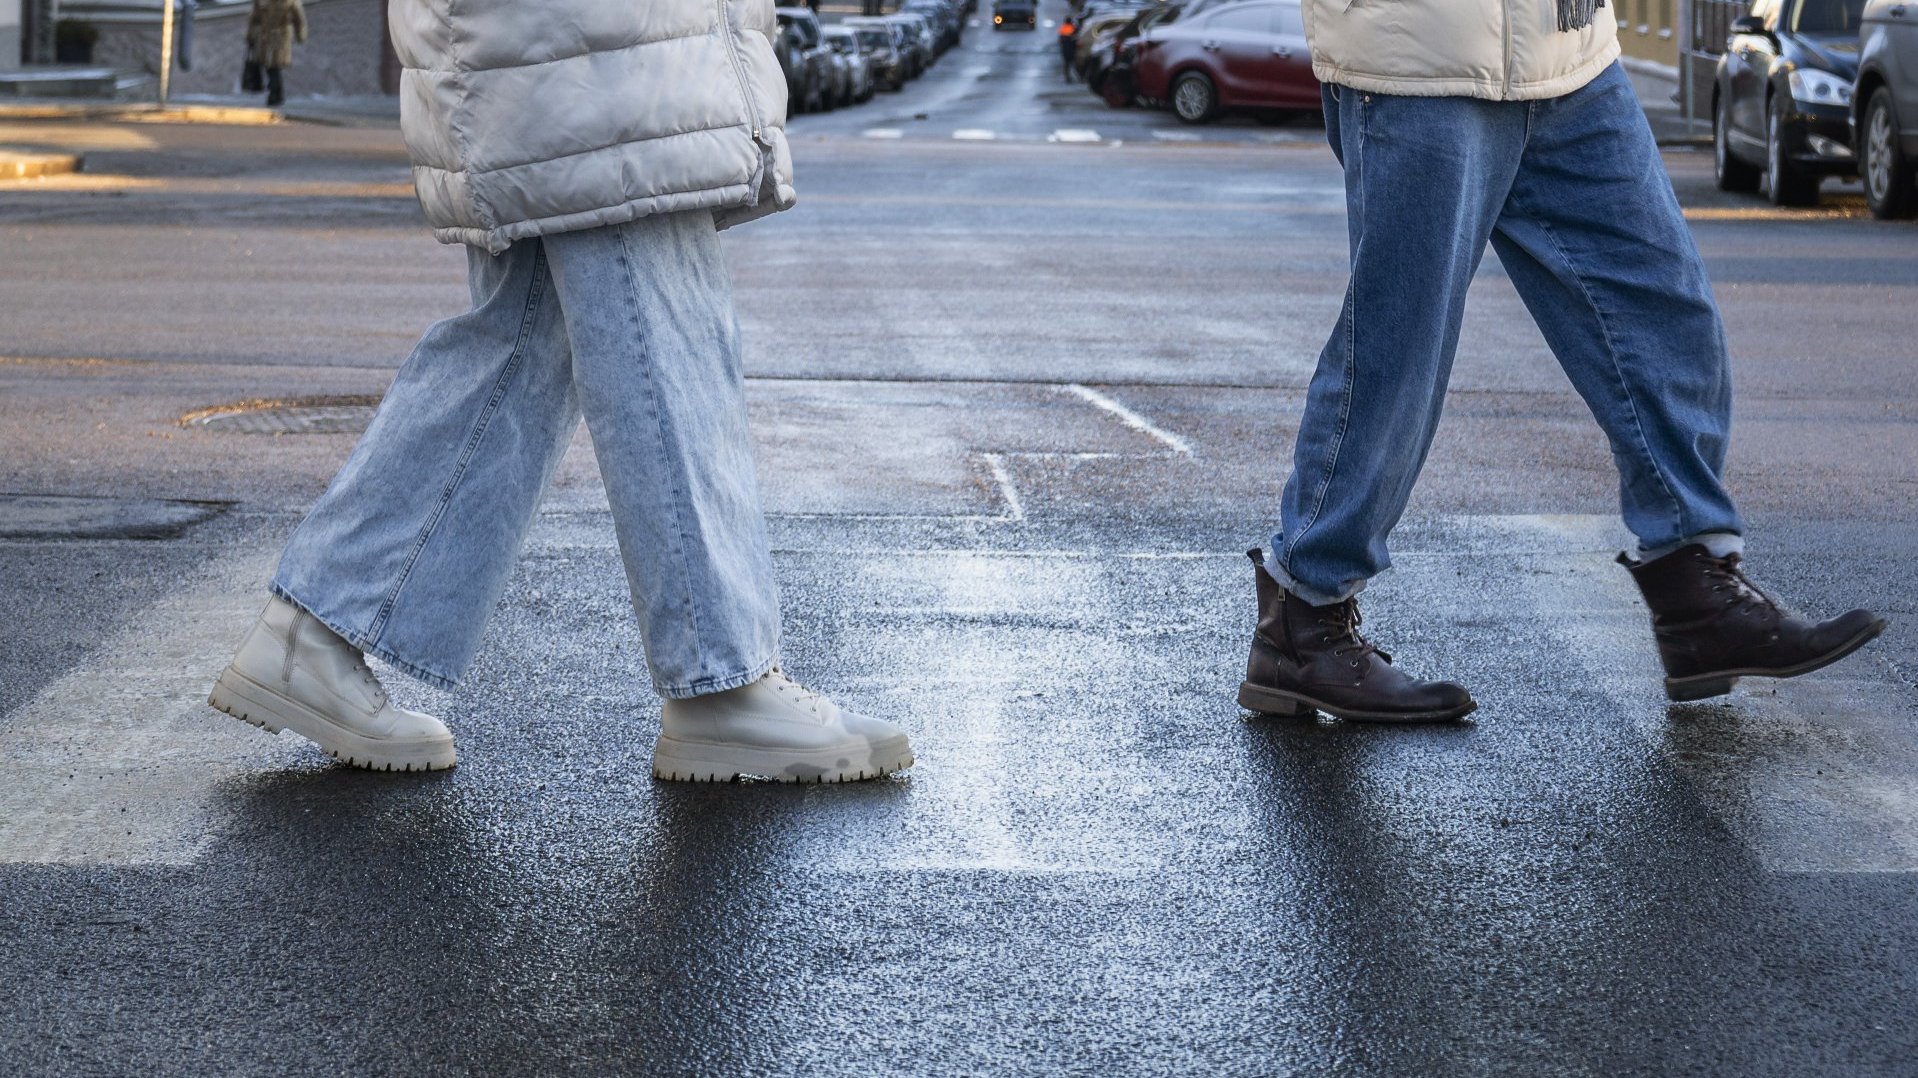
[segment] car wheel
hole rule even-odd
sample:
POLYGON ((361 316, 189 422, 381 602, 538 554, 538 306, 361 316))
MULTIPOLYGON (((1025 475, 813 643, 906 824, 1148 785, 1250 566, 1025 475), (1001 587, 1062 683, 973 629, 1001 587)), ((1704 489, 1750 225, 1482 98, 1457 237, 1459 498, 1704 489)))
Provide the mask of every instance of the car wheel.
POLYGON ((1775 96, 1768 109, 1766 182, 1771 202, 1779 206, 1800 207, 1817 205, 1821 176, 1805 170, 1790 159, 1785 143, 1786 129, 1784 125, 1785 107, 1775 96))
POLYGON ((1898 134, 1899 130, 1890 88, 1881 86, 1868 102, 1861 134, 1861 170, 1868 204, 1875 217, 1888 220, 1910 218, 1918 209, 1918 192, 1914 192, 1914 163, 1903 158, 1900 151, 1898 134))
POLYGON ((1730 145, 1730 124, 1729 107, 1721 96, 1714 104, 1714 168, 1716 185, 1720 190, 1734 193, 1751 194, 1758 191, 1762 177, 1762 171, 1735 157, 1730 145))
POLYGON ((1121 75, 1109 74, 1103 80, 1098 91, 1100 98, 1111 108, 1130 108, 1135 101, 1136 93, 1132 79, 1121 75))
POLYGON ((1201 124, 1211 121, 1217 110, 1217 92, 1211 79, 1201 72, 1189 71, 1179 76, 1174 82, 1171 92, 1171 100, 1174 113, 1181 121, 1190 124, 1201 124))

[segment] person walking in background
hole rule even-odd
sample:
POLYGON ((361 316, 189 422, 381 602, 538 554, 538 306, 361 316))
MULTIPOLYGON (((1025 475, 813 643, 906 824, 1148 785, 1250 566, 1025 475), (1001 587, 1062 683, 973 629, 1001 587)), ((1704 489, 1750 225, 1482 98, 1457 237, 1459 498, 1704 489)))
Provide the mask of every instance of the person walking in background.
POLYGON ((899 727, 847 711, 790 679, 779 667, 780 608, 748 434, 740 339, 717 229, 789 207, 795 199, 785 136, 786 86, 770 42, 777 28, 770 0, 704 0, 538 0, 537 13, 479 0, 392 0, 391 37, 403 66, 402 125, 421 205, 439 240, 467 244, 472 310, 430 327, 396 376, 368 432, 284 549, 268 605, 209 698, 216 708, 270 729, 291 728, 354 766, 434 770, 457 762, 451 732, 435 717, 396 708, 362 659, 365 652, 435 686, 453 687, 474 657, 550 478, 584 416, 600 464, 655 692, 665 698, 653 772, 664 779, 723 781, 750 774, 799 783, 875 778, 911 765, 910 743, 899 727))
POLYGON ((1062 61, 1064 79, 1069 82, 1074 81, 1074 62, 1076 54, 1076 40, 1077 24, 1073 16, 1069 14, 1061 20, 1058 30, 1057 39, 1062 61))
POLYGON ((1885 620, 1860 609, 1817 624, 1784 612, 1749 580, 1739 564, 1745 527, 1722 478, 1730 425, 1730 368, 1724 330, 1700 259, 1639 103, 1619 62, 1616 19, 1598 11, 1605 0, 1429 0, 1416 4, 1304 0, 1304 19, 1332 147, 1344 167, 1352 270, 1343 306, 1311 380, 1270 554, 1252 550, 1260 616, 1238 702, 1251 711, 1396 722, 1456 720, 1477 706, 1464 686, 1409 677, 1360 635, 1356 593, 1390 564, 1386 540, 1402 515, 1434 435, 1456 349, 1467 291, 1489 242, 1563 368, 1607 435, 1620 476, 1623 519, 1639 541, 1636 556, 1621 555, 1650 609, 1671 700, 1692 700, 1728 693, 1739 676, 1794 677, 1837 661, 1881 633, 1885 620))
POLYGON ((284 70, 291 66, 294 42, 305 43, 308 36, 308 24, 301 0, 252 0, 246 36, 249 51, 264 73, 268 107, 278 107, 284 103, 284 70))

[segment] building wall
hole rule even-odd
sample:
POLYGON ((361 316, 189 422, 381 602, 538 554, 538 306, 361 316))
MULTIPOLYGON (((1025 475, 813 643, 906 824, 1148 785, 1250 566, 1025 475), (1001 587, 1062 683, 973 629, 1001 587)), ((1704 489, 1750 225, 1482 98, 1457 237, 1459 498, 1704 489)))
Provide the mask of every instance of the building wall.
POLYGON ((20 66, 22 54, 22 14, 23 0, 0 0, 0 71, 12 70, 20 66))
POLYGON ((1680 0, 1610 0, 1619 24, 1619 37, 1625 56, 1677 67, 1679 46, 1677 32, 1680 0))
MULTIPOLYGON (((295 47, 292 66, 285 75, 288 96, 323 95, 373 95, 382 93, 385 0, 304 0, 309 23, 309 42, 295 47)), ((174 70, 170 91, 176 94, 234 94, 246 56, 245 31, 249 4, 203 5, 195 21, 192 71, 174 70)), ((93 54, 96 64, 157 73, 159 52, 157 14, 133 19, 111 18, 104 12, 91 19, 101 32, 93 54)), ((75 16, 77 5, 68 0, 66 11, 75 16)))

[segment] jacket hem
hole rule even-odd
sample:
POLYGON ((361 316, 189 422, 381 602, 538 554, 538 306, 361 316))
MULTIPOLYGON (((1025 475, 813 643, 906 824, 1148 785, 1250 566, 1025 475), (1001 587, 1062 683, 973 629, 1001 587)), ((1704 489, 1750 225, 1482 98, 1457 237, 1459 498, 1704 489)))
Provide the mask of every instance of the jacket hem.
POLYGON ((441 243, 469 245, 498 255, 518 241, 539 236, 623 224, 656 214, 711 210, 719 227, 728 227, 790 207, 796 200, 792 186, 779 183, 775 199, 758 198, 754 183, 750 182, 697 192, 664 194, 594 209, 521 221, 490 229, 459 225, 434 227, 433 234, 441 243))
POLYGON ((1468 97, 1494 101, 1539 100, 1563 96, 1579 90, 1596 78, 1619 58, 1622 49, 1614 39, 1591 58, 1568 72, 1547 79, 1512 84, 1509 88, 1498 80, 1471 77, 1386 75, 1355 71, 1322 61, 1314 61, 1313 72, 1319 81, 1363 91, 1399 96, 1468 97))

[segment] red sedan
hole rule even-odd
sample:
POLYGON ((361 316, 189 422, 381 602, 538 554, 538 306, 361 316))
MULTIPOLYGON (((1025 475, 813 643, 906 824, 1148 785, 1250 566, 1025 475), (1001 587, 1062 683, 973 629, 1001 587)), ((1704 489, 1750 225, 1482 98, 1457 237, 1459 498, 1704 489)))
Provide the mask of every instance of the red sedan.
POLYGON ((1313 75, 1298 0, 1234 0, 1203 8, 1177 20, 1158 25, 1141 36, 1136 47, 1136 72, 1139 94, 1146 99, 1167 102, 1183 122, 1205 123, 1227 108, 1319 110, 1321 103, 1319 84, 1313 75))

